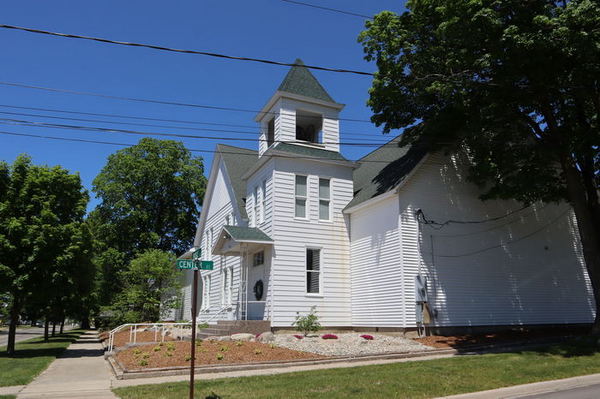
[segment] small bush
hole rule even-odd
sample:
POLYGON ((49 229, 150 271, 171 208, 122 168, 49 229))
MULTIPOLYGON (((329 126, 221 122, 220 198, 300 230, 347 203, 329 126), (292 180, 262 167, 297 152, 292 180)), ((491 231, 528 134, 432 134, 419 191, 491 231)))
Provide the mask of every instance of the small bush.
POLYGON ((269 347, 272 349, 275 349, 277 346, 275 344, 271 343, 270 345, 269 343, 269 347))
POLYGON ((133 350, 133 354, 136 355, 136 356, 141 354, 143 352, 139 349, 137 348, 133 350))
POLYGON ((140 360, 138 364, 141 366, 146 366, 148 365, 148 361, 146 360, 140 360))
POLYGON ((226 352, 230 349, 226 346, 221 346, 220 349, 221 352, 226 352))
POLYGON ((217 361, 218 360, 222 360, 224 359, 224 355, 222 353, 218 353, 216 356, 217 361))
POLYGON ((170 342, 171 343, 167 343, 166 346, 168 351, 174 351, 176 348, 174 343, 170 342))
POLYGON ((296 328, 297 331, 302 332, 305 337, 310 333, 314 333, 318 332, 321 328, 321 326, 318 320, 318 316, 316 314, 316 308, 317 307, 313 306, 308 314, 304 316, 300 316, 298 311, 295 320, 293 324, 296 328))
POLYGON ((154 353, 155 352, 161 351, 161 347, 159 346, 155 346, 153 349, 154 353))
POLYGON ((362 335, 360 335, 360 337, 366 340, 374 340, 374 337, 372 335, 364 334, 362 335))
POLYGON ((158 346, 163 347, 164 345, 163 341, 162 343, 161 341, 158 345, 158 346))
POLYGON ((240 347, 243 346, 243 342, 241 341, 237 341, 236 344, 236 346, 240 347))
POLYGON ((297 334, 293 335, 295 338, 299 339, 299 340, 304 338, 304 336, 302 335, 297 334))
POLYGON ((186 361, 191 361, 192 357, 191 355, 186 355, 184 359, 186 361))
POLYGON ((320 338, 325 339, 338 339, 338 336, 334 334, 325 334, 320 338))
POLYGON ((254 352, 257 356, 258 355, 262 354, 262 351, 261 350, 257 348, 257 349, 254 350, 254 352))
POLYGON ((166 352, 163 354, 167 357, 171 357, 174 355, 170 352, 166 352))
POLYGON ((143 353, 142 356, 143 359, 146 359, 150 357, 150 354, 148 353, 143 353))

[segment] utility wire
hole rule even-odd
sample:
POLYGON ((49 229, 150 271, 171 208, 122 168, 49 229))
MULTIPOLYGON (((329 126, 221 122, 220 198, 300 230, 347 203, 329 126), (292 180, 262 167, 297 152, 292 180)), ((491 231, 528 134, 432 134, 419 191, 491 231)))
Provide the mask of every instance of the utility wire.
POLYGON ((503 247, 503 246, 516 243, 526 239, 533 236, 538 233, 544 230, 556 222, 570 211, 570 208, 567 209, 554 218, 548 223, 530 233, 518 238, 511 240, 509 240, 503 243, 478 250, 457 255, 439 255, 433 254, 434 257, 445 258, 455 258, 466 257, 474 255, 494 249, 503 247))
MULTIPOLYGON (((0 111, 0 114, 6 115, 23 116, 42 118, 53 119, 76 121, 125 125, 162 128, 167 129, 174 129, 196 131, 205 131, 230 133, 252 135, 257 136, 257 126, 255 126, 253 131, 246 131, 222 129, 202 128, 181 126, 163 125, 117 121, 110 121, 97 119, 81 118, 76 118, 60 116, 37 114, 4 111, 0 111)), ((382 145, 388 141, 381 138, 365 138, 368 134, 354 133, 343 133, 344 136, 359 136, 363 138, 351 138, 353 140, 374 143, 380 142, 382 145)), ((259 132, 263 130, 258 127, 259 132)))
POLYGON ((303 2, 291 0, 281 0, 281 1, 294 4, 299 5, 315 8, 343 14, 359 17, 365 19, 372 19, 372 16, 350 12, 338 9, 331 8, 303 2))
MULTIPOLYGON (((90 96, 109 99, 157 104, 178 106, 196 108, 229 111, 251 113, 258 113, 266 115, 278 115, 278 112, 247 109, 242 108, 215 106, 209 105, 158 100, 138 98, 121 96, 109 95, 99 93, 69 90, 31 85, 19 83, 0 81, 0 85, 38 90, 76 95, 90 96)), ((333 120, 339 120, 343 121, 371 123, 371 120, 342 118, 336 118, 333 120)))
MULTIPOLYGON (((48 123, 8 118, 0 118, 0 123, 12 125, 20 125, 38 127, 66 129, 74 129, 87 131, 111 133, 118 133, 139 135, 152 136, 159 136, 183 138, 216 140, 231 141, 246 141, 253 142, 258 141, 269 142, 269 139, 235 137, 213 136, 156 132, 149 132, 126 129, 111 128, 77 125, 48 123)), ((388 145, 389 144, 373 143, 341 142, 324 142, 321 144, 333 144, 353 146, 364 147, 379 147, 388 145)), ((275 142, 292 144, 298 142, 294 140, 289 141, 283 140, 272 140, 275 142)))
POLYGON ((506 218, 513 214, 521 211, 525 209, 530 207, 532 205, 527 205, 512 211, 506 214, 495 217, 478 220, 464 221, 458 220, 454 220, 450 219, 442 223, 439 223, 429 219, 427 219, 423 211, 420 209, 416 211, 418 221, 435 229, 440 229, 450 224, 477 224, 486 223, 506 218))
POLYGON ((217 53, 203 51, 179 49, 156 45, 112 40, 104 38, 95 37, 73 34, 54 32, 32 28, 4 24, 0 24, 0 28, 16 30, 65 38, 81 39, 116 45, 147 48, 164 51, 208 56, 231 60, 246 61, 261 63, 280 66, 294 67, 295 66, 330 72, 345 73, 367 76, 373 76, 373 73, 361 71, 346 69, 331 68, 313 65, 308 65, 292 63, 287 63, 264 59, 233 56, 217 53))
MULTIPOLYGON (((52 140, 89 143, 94 144, 112 145, 128 147, 134 146, 135 144, 84 139, 74 138, 69 138, 53 136, 19 133, 4 131, 0 131, 0 135, 5 135, 38 138, 52 140)), ((185 148, 192 152, 213 154, 216 153, 244 156, 250 156, 256 158, 258 157, 258 152, 250 153, 238 151, 216 150, 204 150, 189 148, 185 148)), ((286 156, 281 154, 277 154, 277 157, 284 158, 308 160, 319 160, 319 157, 297 156, 292 156, 294 155, 286 156)), ((364 163, 383 163, 388 164, 394 160, 359 160, 349 162, 364 163)))

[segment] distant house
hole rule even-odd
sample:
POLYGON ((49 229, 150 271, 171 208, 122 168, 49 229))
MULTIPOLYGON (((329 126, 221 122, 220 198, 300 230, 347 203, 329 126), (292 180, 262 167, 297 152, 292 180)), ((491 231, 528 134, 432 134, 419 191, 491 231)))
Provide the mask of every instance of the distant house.
MULTIPOLYGON (((258 151, 218 144, 211 168, 208 186, 194 244, 202 249, 204 258, 214 260, 214 271, 201 271, 200 320, 269 320, 273 328, 290 328, 297 313, 306 314, 314 305, 323 326, 362 329, 413 330, 423 322, 440 330, 461 327, 590 323, 596 311, 572 211, 566 204, 539 204, 523 209, 515 201, 480 201, 478 189, 466 180, 468 157, 464 154, 429 153, 416 147, 399 147, 397 137, 354 163, 341 155, 339 114, 344 106, 334 101, 306 67, 295 66, 255 118, 260 125, 258 151)), ((188 277, 184 293, 183 318, 190 318, 191 285, 188 277)))

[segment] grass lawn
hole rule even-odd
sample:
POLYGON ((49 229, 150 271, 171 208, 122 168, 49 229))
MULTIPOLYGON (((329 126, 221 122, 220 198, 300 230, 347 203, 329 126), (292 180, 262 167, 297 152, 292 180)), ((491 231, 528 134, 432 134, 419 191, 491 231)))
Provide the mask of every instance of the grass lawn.
POLYGON ((49 342, 44 342, 42 338, 35 338, 16 343, 16 353, 13 358, 6 355, 6 347, 0 347, 0 386, 24 385, 30 382, 41 372, 61 353, 82 334, 83 330, 71 330, 63 334, 50 338, 49 342))
POLYGON ((16 395, 0 395, 0 399, 16 399, 16 395))
MULTIPOLYGON (((600 343, 594 338, 585 338, 540 349, 509 353, 459 357, 435 360, 302 372, 278 375, 223 379, 196 382, 196 398, 204 398, 213 393, 224 399, 237 398, 312 398, 346 399, 351 398, 428 398, 490 389, 539 381, 563 378, 600 372, 600 343)), ((144 398, 165 399, 187 397, 188 386, 186 382, 149 385, 114 389, 115 394, 124 399, 144 398)))

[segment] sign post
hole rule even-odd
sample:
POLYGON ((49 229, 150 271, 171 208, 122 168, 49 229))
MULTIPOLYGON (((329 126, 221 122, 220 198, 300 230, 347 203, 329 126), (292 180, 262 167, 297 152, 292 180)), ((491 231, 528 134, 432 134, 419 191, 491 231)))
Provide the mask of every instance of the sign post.
POLYGON ((201 261, 201 249, 196 249, 192 255, 192 259, 180 259, 176 261, 177 267, 180 269, 189 269, 193 270, 192 302, 191 313, 192 311, 192 331, 191 344, 190 375, 189 398, 194 399, 194 382, 195 364, 196 332, 197 310, 198 284, 198 280, 199 270, 213 270, 213 261, 201 261))

